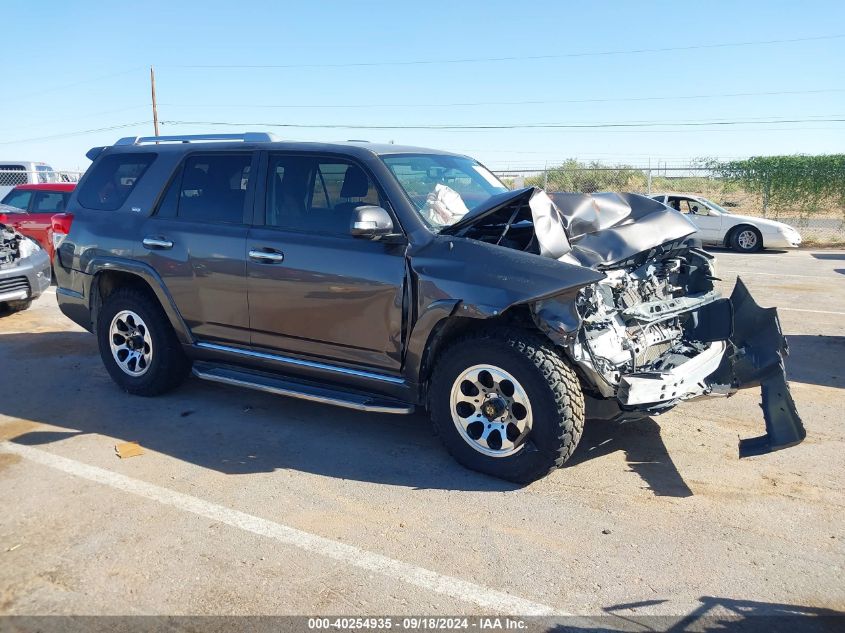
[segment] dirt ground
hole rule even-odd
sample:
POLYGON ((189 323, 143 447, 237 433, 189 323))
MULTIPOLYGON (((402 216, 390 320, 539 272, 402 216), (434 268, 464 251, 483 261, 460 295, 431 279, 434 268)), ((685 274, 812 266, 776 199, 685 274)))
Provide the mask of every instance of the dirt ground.
POLYGON ((740 273, 761 305, 778 305, 791 350, 787 365, 793 393, 809 434, 804 444, 774 454, 738 460, 737 440, 763 432, 758 390, 686 404, 659 418, 625 425, 588 421, 584 438, 567 467, 528 487, 517 487, 463 469, 446 455, 422 414, 399 416, 365 414, 190 380, 180 390, 154 400, 125 395, 110 381, 99 359, 95 339, 60 315, 52 289, 26 312, 0 318, 0 614, 415 614, 544 613, 612 616, 627 621, 654 614, 845 612, 845 428, 845 251, 800 251, 747 255, 718 252, 718 272, 727 293, 740 273), (123 461, 114 454, 116 443, 137 440, 145 453, 123 461))

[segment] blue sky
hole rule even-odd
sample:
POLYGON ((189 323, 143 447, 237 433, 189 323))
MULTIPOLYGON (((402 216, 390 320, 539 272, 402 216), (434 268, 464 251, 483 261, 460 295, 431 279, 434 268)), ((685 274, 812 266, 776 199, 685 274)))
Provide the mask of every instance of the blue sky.
POLYGON ((540 167, 571 157, 635 163, 782 153, 839 153, 845 146, 845 122, 823 122, 697 127, 506 129, 481 130, 268 128, 260 124, 425 126, 440 125, 583 124, 845 118, 845 37, 786 43, 720 47, 713 45, 845 35, 845 3, 840 1, 764 2, 481 2, 255 1, 40 2, 3 2, 5 59, 3 97, 0 101, 0 160, 44 160, 61 169, 86 168, 85 150, 130 135, 152 134, 148 66, 156 66, 160 120, 245 123, 234 127, 164 123, 162 134, 268 129, 293 140, 365 139, 435 147, 469 153, 495 168, 540 167), (456 63, 396 64, 479 58, 518 58, 456 63), (690 49, 605 55, 609 52, 685 47, 690 49), (75 133, 138 122, 124 129, 79 134, 75 133))

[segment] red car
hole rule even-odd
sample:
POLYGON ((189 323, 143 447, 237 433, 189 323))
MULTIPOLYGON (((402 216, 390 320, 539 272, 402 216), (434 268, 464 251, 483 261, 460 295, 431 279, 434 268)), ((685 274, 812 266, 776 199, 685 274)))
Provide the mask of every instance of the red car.
POLYGON ((52 262, 54 251, 54 247, 51 232, 51 219, 53 215, 63 212, 76 183, 45 183, 43 184, 23 184, 15 187, 0 202, 0 213, 0 224, 5 224, 34 239, 47 251, 52 262))

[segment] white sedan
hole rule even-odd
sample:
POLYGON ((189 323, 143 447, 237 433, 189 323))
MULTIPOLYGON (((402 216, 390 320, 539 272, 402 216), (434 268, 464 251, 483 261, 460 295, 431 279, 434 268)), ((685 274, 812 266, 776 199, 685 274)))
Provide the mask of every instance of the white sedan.
POLYGON ((697 196, 681 194, 657 194, 650 197, 679 211, 695 224, 698 229, 696 236, 705 244, 730 247, 739 252, 756 252, 765 247, 774 248, 785 248, 798 247, 802 240, 800 235, 796 229, 784 223, 758 217, 735 215, 710 200, 697 196))

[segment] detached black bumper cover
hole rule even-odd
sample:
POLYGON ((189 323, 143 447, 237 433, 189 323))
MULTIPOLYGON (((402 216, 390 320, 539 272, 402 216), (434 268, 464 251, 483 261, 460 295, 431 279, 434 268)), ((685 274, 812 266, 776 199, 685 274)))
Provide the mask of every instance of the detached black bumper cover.
POLYGON ((767 434, 758 437, 739 440, 739 456, 744 457, 762 454, 796 445, 806 437, 806 432, 790 392, 785 373, 784 357, 788 355, 788 348, 775 308, 762 308, 756 304, 742 280, 738 279, 730 299, 733 308, 733 334, 730 339, 731 345, 722 364, 711 378, 712 382, 730 385, 734 389, 750 388, 760 385, 762 394, 762 406, 767 434))

